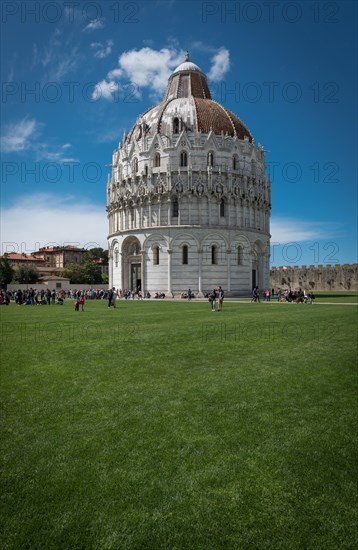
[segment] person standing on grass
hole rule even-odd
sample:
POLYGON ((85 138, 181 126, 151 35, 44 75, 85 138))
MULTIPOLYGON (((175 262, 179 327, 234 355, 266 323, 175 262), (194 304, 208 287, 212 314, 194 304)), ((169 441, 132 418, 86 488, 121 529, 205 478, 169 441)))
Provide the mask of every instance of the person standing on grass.
POLYGON ((110 308, 112 304, 113 296, 113 289, 109 289, 108 294, 108 308, 110 308))
POLYGON ((81 307, 81 311, 84 311, 84 307, 85 299, 84 293, 82 292, 79 298, 79 304, 81 307))
POLYGON ((46 299, 47 305, 50 305, 51 303, 51 293, 50 289, 47 289, 46 294, 46 299))
POLYGON ((219 286, 218 293, 218 311, 222 311, 222 307, 224 296, 224 292, 221 286, 219 286))
POLYGON ((256 294, 258 303, 261 303, 260 296, 260 291, 258 286, 256 286, 256 294))
POLYGON ((118 297, 118 293, 115 288, 116 287, 113 287, 113 291, 112 304, 115 309, 116 307, 116 301, 118 297))
POLYGON ((210 295, 209 296, 209 301, 211 305, 211 311, 214 312, 215 312, 216 299, 217 295, 216 293, 216 289, 213 289, 210 295))
POLYGON ((15 295, 15 301, 17 305, 21 305, 22 303, 23 294, 21 289, 18 289, 15 295))

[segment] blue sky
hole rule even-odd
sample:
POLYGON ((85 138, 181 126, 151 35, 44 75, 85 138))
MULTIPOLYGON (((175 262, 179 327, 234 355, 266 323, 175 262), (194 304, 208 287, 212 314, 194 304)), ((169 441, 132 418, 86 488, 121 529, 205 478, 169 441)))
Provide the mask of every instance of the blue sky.
POLYGON ((265 146, 272 182, 271 265, 286 265, 351 263, 357 261, 357 7, 355 2, 238 2, 164 1, 114 2, 3 2, 1 6, 2 36, 2 117, 1 145, 2 167, 1 193, 2 251, 30 251, 50 243, 77 243, 81 246, 106 245, 107 225, 105 206, 105 191, 112 151, 122 139, 124 129, 130 129, 139 114, 161 99, 168 76, 189 49, 193 60, 208 76, 214 98, 225 105, 246 123, 258 143, 265 146))

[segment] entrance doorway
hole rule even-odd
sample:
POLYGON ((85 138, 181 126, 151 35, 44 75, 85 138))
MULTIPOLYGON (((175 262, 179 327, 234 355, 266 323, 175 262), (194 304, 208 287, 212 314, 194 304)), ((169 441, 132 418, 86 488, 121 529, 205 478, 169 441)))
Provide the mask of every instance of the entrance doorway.
POLYGON ((131 264, 131 290, 141 290, 142 285, 141 280, 141 264, 137 263, 139 264, 131 264))

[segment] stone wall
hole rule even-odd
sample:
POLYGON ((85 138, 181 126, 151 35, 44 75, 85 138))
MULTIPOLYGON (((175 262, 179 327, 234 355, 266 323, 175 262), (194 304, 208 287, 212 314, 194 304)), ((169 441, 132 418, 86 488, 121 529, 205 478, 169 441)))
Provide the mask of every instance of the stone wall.
POLYGON ((338 264, 334 265, 320 265, 316 266, 312 265, 299 267, 297 266, 289 267, 291 266, 272 267, 270 271, 270 286, 276 290, 279 288, 299 288, 320 291, 327 291, 358 290, 358 264, 338 264))

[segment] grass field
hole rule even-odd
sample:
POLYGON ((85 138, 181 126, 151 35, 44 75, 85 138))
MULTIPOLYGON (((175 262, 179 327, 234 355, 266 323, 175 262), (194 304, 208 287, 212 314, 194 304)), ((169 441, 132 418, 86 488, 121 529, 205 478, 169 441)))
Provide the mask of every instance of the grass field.
POLYGON ((315 293, 316 297, 316 303, 323 302, 347 303, 358 303, 358 292, 354 291, 329 291, 325 292, 324 291, 315 293))
POLYGON ((2 548, 7 549, 257 549, 356 549, 357 465, 357 307, 353 305, 329 305, 224 303, 224 312, 211 313, 207 302, 121 302, 117 310, 108 310, 106 302, 86 302, 85 312, 74 312, 72 303, 51 307, 2 306, 1 386, 2 408, 2 548))

